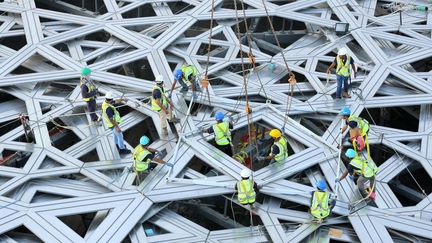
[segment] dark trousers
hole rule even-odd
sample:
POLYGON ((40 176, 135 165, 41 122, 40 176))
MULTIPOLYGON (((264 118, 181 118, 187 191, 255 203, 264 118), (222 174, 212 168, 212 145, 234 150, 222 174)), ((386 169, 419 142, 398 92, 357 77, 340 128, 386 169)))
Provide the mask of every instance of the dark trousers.
POLYGON ((222 151, 226 154, 231 157, 233 156, 231 146, 230 144, 226 145, 216 145, 218 149, 222 151))
POLYGON ((86 102, 87 104, 87 108, 90 114, 91 120, 92 122, 97 121, 98 117, 95 112, 96 110, 96 100, 94 99, 89 100, 91 101, 86 102))

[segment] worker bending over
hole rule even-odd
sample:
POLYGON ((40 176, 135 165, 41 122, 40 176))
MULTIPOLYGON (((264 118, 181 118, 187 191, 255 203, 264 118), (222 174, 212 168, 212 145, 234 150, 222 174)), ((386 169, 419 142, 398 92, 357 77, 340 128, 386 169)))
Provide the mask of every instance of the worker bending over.
POLYGON ((243 169, 240 174, 241 178, 241 180, 240 181, 236 183, 235 188, 238 194, 238 201, 243 205, 250 205, 251 209, 254 209, 254 204, 256 197, 256 195, 259 191, 258 186, 251 177, 251 173, 252 173, 250 169, 243 169))
POLYGON ((378 171, 378 168, 375 163, 371 160, 366 160, 361 158, 357 156, 356 152, 352 149, 348 149, 345 154, 345 156, 351 159, 345 171, 340 178, 337 178, 335 182, 337 183, 343 180, 349 173, 351 179, 356 183, 359 190, 364 198, 370 196, 371 199, 374 199, 374 195, 373 191, 375 190, 375 176, 378 171))
POLYGON ((90 79, 91 69, 87 67, 85 67, 81 69, 80 87, 83 101, 85 101, 87 106, 92 123, 95 124, 99 125, 100 123, 101 118, 100 117, 96 115, 95 110, 96 112, 96 104, 97 90, 91 78, 90 79))
POLYGON ((200 87, 199 87, 197 74, 198 72, 196 67, 192 65, 183 65, 180 69, 176 69, 174 72, 174 79, 169 96, 171 97, 171 95, 174 89, 177 82, 178 81, 182 87, 181 92, 186 92, 189 90, 189 86, 193 87, 192 88, 192 94, 195 99, 196 97, 196 91, 200 91, 200 87))
POLYGON ((226 154, 231 157, 233 156, 232 147, 232 141, 230 129, 234 128, 232 122, 225 120, 224 122, 224 114, 221 112, 216 112, 215 116, 216 122, 216 124, 215 124, 209 128, 205 129, 205 128, 201 131, 209 133, 214 133, 215 140, 216 144, 216 148, 217 147, 226 154))
POLYGON ((157 75, 155 81, 156 84, 153 86, 151 104, 152 109, 158 112, 159 114, 160 120, 160 124, 162 129, 162 133, 166 135, 168 134, 167 123, 167 119, 171 122, 176 122, 177 120, 173 117, 172 110, 174 106, 170 99, 165 95, 164 84, 164 79, 162 75, 157 75))
POLYGON ((115 143, 120 154, 129 154, 131 151, 127 149, 124 144, 123 135, 119 125, 122 121, 119 113, 114 105, 119 102, 124 101, 128 101, 125 99, 121 99, 116 102, 113 98, 113 92, 107 92, 105 96, 105 100, 102 104, 102 116, 105 123, 108 128, 112 131, 115 143))
POLYGON ((344 107, 341 111, 340 114, 345 122, 345 124, 341 131, 342 135, 349 126, 349 134, 350 138, 353 142, 354 149, 360 151, 367 145, 367 150, 369 158, 370 156, 369 146, 368 142, 369 122, 362 118, 352 115, 351 116, 351 111, 348 107, 344 107))
POLYGON ((342 83, 344 89, 343 93, 343 97, 347 98, 351 98, 349 94, 349 86, 348 81, 350 77, 351 73, 350 65, 351 65, 353 73, 354 73, 354 77, 356 77, 356 68, 354 63, 354 59, 348 55, 347 54, 347 48, 343 47, 339 49, 338 54, 334 60, 328 68, 327 71, 328 74, 331 74, 331 70, 336 66, 337 87, 336 96, 337 99, 341 99, 342 83))
MULTIPOLYGON (((155 155, 158 151, 155 149, 148 147, 150 140, 147 136, 142 136, 140 139, 140 143, 139 145, 135 147, 133 154, 134 163, 133 164, 134 171, 138 173, 149 172, 150 172, 157 166, 157 162, 158 163, 162 164, 167 163, 155 155)), ((172 166, 172 164, 168 163, 167 164, 168 166, 172 166)))
POLYGON ((316 182, 317 191, 312 192, 310 211, 313 217, 320 222, 322 222, 325 218, 329 216, 336 203, 335 199, 331 199, 331 193, 327 192, 327 186, 325 181, 321 180, 320 180, 316 182))
POLYGON ((271 148, 271 151, 269 155, 264 157, 258 156, 257 159, 260 160, 270 160, 274 159, 274 161, 279 162, 283 162, 284 160, 288 158, 287 139, 281 134, 280 130, 276 129, 272 129, 269 134, 274 140, 274 142, 271 148))

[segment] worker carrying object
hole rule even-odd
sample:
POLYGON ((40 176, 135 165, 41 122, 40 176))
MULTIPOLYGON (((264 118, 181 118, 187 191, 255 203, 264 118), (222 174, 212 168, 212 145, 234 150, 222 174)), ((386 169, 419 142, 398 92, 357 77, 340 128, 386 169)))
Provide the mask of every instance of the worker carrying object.
POLYGON ((88 109, 91 120, 93 124, 100 124, 101 117, 100 119, 100 117, 96 115, 95 110, 96 112, 96 104, 97 90, 90 76, 91 74, 91 69, 87 67, 83 67, 81 71, 80 83, 80 87, 83 101, 85 101, 88 109))
POLYGON ((180 69, 176 69, 174 72, 174 79, 169 96, 171 96, 177 82, 178 81, 182 87, 181 92, 186 92, 189 90, 189 86, 193 87, 192 88, 192 95, 195 100, 197 98, 196 93, 196 91, 202 92, 201 91, 199 84, 197 75, 198 71, 196 67, 192 65, 183 65, 180 69))
POLYGON ((368 142, 369 122, 366 120, 362 118, 352 115, 351 116, 351 111, 348 107, 344 107, 341 111, 340 114, 345 122, 345 124, 342 129, 341 132, 343 134, 349 126, 349 135, 351 140, 353 141, 354 149, 360 151, 367 145, 368 155, 370 154, 368 142))
MULTIPOLYGON (((150 139, 146 136, 145 135, 140 138, 140 144, 135 147, 133 154, 134 163, 133 164, 134 171, 138 173, 147 172, 151 172, 157 165, 157 163, 163 164, 167 163, 158 157, 156 157, 157 150, 149 147, 150 139), (156 163, 152 162, 155 161, 156 163)), ((167 165, 172 166, 172 164, 168 163, 167 164, 167 165)))
POLYGON ((215 124, 209 128, 204 128, 201 132, 214 133, 215 138, 216 146, 217 147, 226 154, 231 157, 233 156, 232 147, 232 142, 231 133, 230 129, 233 129, 233 125, 232 122, 227 119, 225 119, 224 114, 221 112, 216 112, 215 117, 216 120, 216 124, 215 124))
POLYGON ((159 114, 160 119, 160 123, 162 130, 162 132, 164 135, 168 134, 167 123, 167 119, 171 122, 175 122, 178 120, 177 119, 173 117, 172 110, 174 106, 171 100, 165 95, 164 84, 164 79, 162 75, 157 75, 155 81, 156 84, 153 86, 151 104, 152 109, 158 112, 159 114))
POLYGON ((105 100, 102 104, 102 116, 105 123, 108 128, 112 131, 115 143, 120 154, 127 154, 131 152, 130 150, 126 149, 123 138, 123 134, 121 130, 119 125, 122 121, 119 113, 114 105, 118 102, 127 101, 126 99, 121 99, 115 102, 112 92, 107 92, 105 96, 105 100))
POLYGON ((251 173, 252 173, 250 169, 245 168, 240 172, 241 179, 240 181, 236 183, 235 188, 238 194, 238 201, 243 205, 250 205, 252 209, 256 198, 256 195, 259 191, 258 186, 251 177, 251 173))
POLYGON ((344 155, 350 159, 351 159, 347 167, 347 168, 341 176, 341 177, 336 179, 335 183, 342 181, 349 173, 351 179, 355 182, 363 197, 366 197, 373 194, 370 193, 374 191, 375 180, 375 176, 378 171, 378 167, 376 165, 372 160, 368 160, 360 158, 353 149, 349 148, 344 155))
POLYGON ((336 200, 332 199, 332 194, 326 191, 327 189, 327 185, 325 181, 321 180, 320 180, 316 182, 316 184, 317 190, 311 193, 312 194, 311 201, 310 211, 313 217, 317 220, 321 222, 324 219, 329 216, 336 203, 336 200))
POLYGON ((350 65, 351 65, 354 76, 355 79, 356 75, 356 68, 354 63, 354 59, 351 56, 347 55, 347 47, 343 47, 339 49, 338 54, 327 70, 327 74, 331 74, 331 70, 336 66, 337 89, 336 93, 336 97, 337 99, 341 99, 342 83, 344 88, 343 95, 346 98, 351 98, 351 97, 348 92, 349 92, 349 86, 348 81, 350 77, 351 73, 350 65))
POLYGON ((264 157, 258 156, 257 159, 260 160, 270 160, 274 159, 274 161, 278 162, 282 162, 289 157, 288 156, 287 140, 283 135, 282 137, 281 131, 277 129, 272 129, 269 134, 274 140, 274 144, 272 145, 270 154, 268 156, 264 157))

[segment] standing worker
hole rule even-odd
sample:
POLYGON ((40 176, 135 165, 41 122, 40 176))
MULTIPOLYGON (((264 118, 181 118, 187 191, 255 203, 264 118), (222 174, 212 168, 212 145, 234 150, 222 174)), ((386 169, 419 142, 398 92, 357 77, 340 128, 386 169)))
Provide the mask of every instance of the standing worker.
MULTIPOLYGON (((127 154, 131 152, 130 150, 126 149, 125 144, 124 146, 123 134, 119 126, 119 125, 122 121, 119 113, 114 105, 116 102, 113 98, 113 93, 111 92, 107 92, 105 96, 105 100, 102 105, 102 115, 105 123, 109 129, 111 129, 114 137, 114 141, 120 154, 127 154)), ((125 99, 121 99, 122 101, 126 101, 125 99)))
POLYGON ((274 161, 278 162, 282 162, 286 159, 288 158, 287 139, 281 134, 280 130, 276 129, 272 129, 269 134, 274 140, 274 143, 271 148, 271 151, 269 155, 265 157, 261 157, 261 156, 257 157, 258 160, 270 160, 274 159, 274 161))
POLYGON ((172 111, 172 110, 174 106, 170 99, 165 95, 165 91, 163 86, 164 84, 164 80, 162 75, 157 75, 155 80, 156 84, 156 85, 153 86, 152 95, 151 105, 152 109, 159 112, 160 122, 163 134, 166 135, 168 134, 167 123, 167 119, 171 122, 175 122, 175 118, 173 118, 172 111))
POLYGON ((347 98, 351 98, 351 97, 348 92, 349 92, 349 86, 348 81, 350 77, 351 73, 350 65, 351 65, 354 76, 355 79, 356 75, 356 68, 354 63, 354 59, 348 55, 347 54, 347 48, 343 47, 339 49, 338 54, 332 63, 328 68, 327 70, 327 74, 331 74, 331 70, 336 66, 337 87, 336 96, 337 99, 341 99, 342 83, 344 87, 343 97, 347 98))
POLYGON ((318 222, 322 222, 325 218, 329 216, 336 203, 336 201, 332 199, 331 198, 331 194, 325 190, 327 190, 327 188, 326 181, 320 180, 316 182, 317 190, 313 192, 312 193, 311 204, 310 211, 312 215, 318 222))
POLYGON ((216 112, 215 117, 217 123, 210 127, 211 128, 203 129, 203 132, 212 133, 214 133, 216 145, 219 149, 229 156, 231 157, 233 156, 232 147, 232 141, 230 129, 233 129, 233 125, 232 123, 228 121, 224 121, 224 114, 221 112, 216 112))
POLYGON ((174 79, 169 96, 170 98, 177 82, 178 81, 181 85, 182 87, 181 92, 186 92, 189 90, 189 86, 193 87, 192 88, 192 95, 195 100, 197 98, 196 93, 196 91, 200 91, 200 87, 198 83, 198 81, 197 72, 198 72, 196 67, 192 65, 185 65, 180 68, 181 69, 176 69, 174 72, 174 79))
POLYGON ((253 211, 254 207, 253 203, 254 204, 256 197, 256 193, 260 192, 259 191, 258 186, 251 177, 251 170, 246 168, 241 171, 240 176, 241 174, 241 179, 240 181, 236 183, 235 188, 238 194, 238 201, 243 205, 250 205, 250 206, 253 211))
POLYGON ((347 107, 345 107, 341 110, 340 115, 341 115, 343 120, 345 120, 345 124, 341 131, 342 135, 345 132, 348 127, 350 127, 349 132, 350 138, 353 142, 356 152, 358 147, 360 151, 361 150, 365 147, 365 143, 367 147, 368 157, 370 154, 368 140, 369 125, 368 121, 362 118, 352 115, 351 114, 351 110, 347 107))
POLYGON ((343 180, 349 173, 351 179, 356 183, 359 190, 364 198, 371 194, 370 199, 374 199, 374 195, 373 193, 375 186, 375 176, 378 171, 378 167, 376 165, 372 160, 368 160, 362 159, 357 156, 356 152, 352 149, 348 149, 345 154, 345 156, 351 159, 350 163, 348 164, 347 168, 340 178, 337 178, 335 182, 337 183, 343 180))
POLYGON ((84 102, 86 102, 90 117, 93 124, 99 124, 101 118, 95 114, 96 107, 96 102, 97 90, 93 82, 90 77, 91 71, 91 69, 87 67, 83 67, 81 71, 80 85, 82 97, 84 102))
MULTIPOLYGON (((157 163, 163 164, 167 163, 158 157, 156 157, 157 150, 152 148, 148 147, 150 140, 147 136, 142 136, 140 139, 140 143, 139 145, 135 147, 133 154, 134 162, 133 167, 135 172, 139 173, 146 172, 151 172, 157 165, 157 163), (152 162, 155 161, 156 163, 152 162)), ((167 164, 168 166, 172 166, 172 164, 168 163, 167 164)))

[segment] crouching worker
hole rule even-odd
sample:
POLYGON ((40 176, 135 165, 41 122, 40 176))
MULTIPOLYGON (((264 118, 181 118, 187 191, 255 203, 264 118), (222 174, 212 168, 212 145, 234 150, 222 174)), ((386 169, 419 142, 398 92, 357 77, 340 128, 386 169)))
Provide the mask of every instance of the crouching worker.
MULTIPOLYGON (((157 163, 163 164, 167 163, 155 155, 158 151, 152 148, 148 147, 150 140, 147 136, 142 136, 140 139, 140 143, 134 150, 133 155, 134 161, 133 168, 136 173, 138 173, 151 172, 157 165, 157 163)), ((168 163, 167 164, 168 166, 172 166, 172 164, 168 163)))
POLYGON ((311 204, 310 211, 315 220, 319 221, 317 222, 322 222, 325 218, 329 216, 331 212, 335 205, 336 201, 332 199, 331 198, 331 193, 327 192, 327 186, 325 181, 321 180, 316 182, 317 191, 312 192, 311 204))
POLYGON ((256 198, 256 194, 259 191, 258 186, 253 180, 251 177, 251 170, 249 169, 243 169, 240 174, 242 179, 240 181, 236 183, 235 188, 238 194, 238 201, 243 205, 250 205, 252 211, 254 208, 254 203, 256 198))

